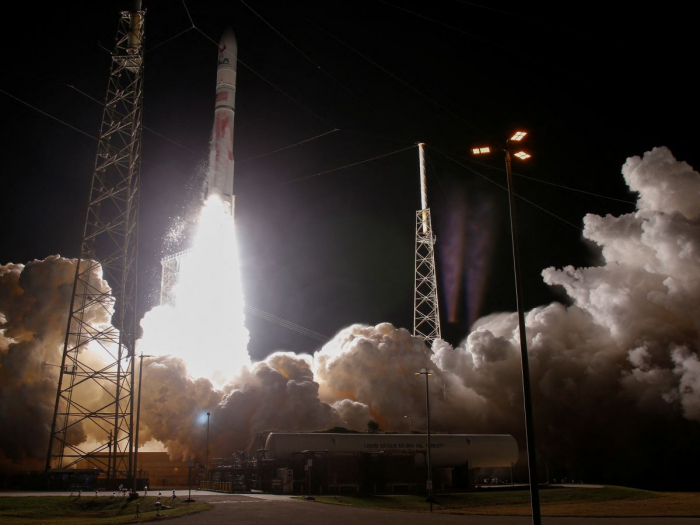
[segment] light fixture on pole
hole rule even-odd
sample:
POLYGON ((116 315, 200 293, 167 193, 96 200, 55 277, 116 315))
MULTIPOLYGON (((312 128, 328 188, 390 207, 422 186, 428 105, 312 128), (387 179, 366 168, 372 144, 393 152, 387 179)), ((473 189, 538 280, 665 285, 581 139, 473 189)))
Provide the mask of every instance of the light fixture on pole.
MULTIPOLYGON (((521 364, 526 430, 526 444, 528 457, 529 483, 531 496, 532 520, 534 525, 541 525, 541 518, 537 470, 534 424, 533 418, 528 354, 521 283, 519 253, 517 238, 517 225, 513 186, 511 152, 514 148, 514 143, 519 143, 525 138, 527 132, 518 131, 507 140, 504 148, 510 211, 511 235, 515 280, 516 296, 521 354, 521 364)), ((486 146, 471 148, 474 155, 489 154, 492 148, 486 146)), ((523 160, 530 158, 530 154, 520 150, 512 154, 517 158, 523 160)))
POLYGON ((139 437, 140 413, 141 395, 143 364, 144 357, 155 357, 150 355, 143 355, 143 352, 139 357, 140 361, 139 370, 139 382, 138 387, 137 410, 136 420, 135 437, 134 459, 132 476, 133 478, 133 494, 138 491, 137 483, 138 485, 137 468, 138 459, 139 437))
POLYGON ((432 369, 422 368, 420 371, 415 373, 416 376, 425 375, 426 391, 426 402, 427 424, 427 453, 426 457, 427 465, 427 481, 428 499, 430 506, 430 511, 432 514, 433 492, 433 488, 431 476, 431 455, 430 422, 429 384, 428 381, 428 377, 432 375, 433 371, 432 369))
POLYGON ((210 417, 211 413, 207 411, 207 425, 206 446, 205 467, 205 472, 207 476, 207 480, 208 482, 209 461, 208 463, 209 451, 209 431, 210 417))

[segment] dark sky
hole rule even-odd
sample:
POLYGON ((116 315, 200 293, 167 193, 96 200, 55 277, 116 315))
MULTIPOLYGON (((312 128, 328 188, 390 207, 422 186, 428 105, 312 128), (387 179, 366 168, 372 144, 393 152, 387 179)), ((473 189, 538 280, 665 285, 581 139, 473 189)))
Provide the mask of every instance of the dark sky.
MULTIPOLYGON (((518 201, 526 308, 563 298, 541 282, 540 271, 547 266, 596 265, 599 255, 580 236, 584 214, 620 214, 634 210, 633 204, 563 189, 554 184, 632 202, 619 171, 625 159, 664 144, 679 158, 700 167, 691 121, 698 121, 692 77, 697 49, 688 13, 668 2, 647 8, 636 2, 611 10, 611 3, 558 3, 556 7, 443 0, 421 4, 375 0, 307 2, 246 1, 305 55, 293 48, 241 2, 186 2, 197 30, 192 29, 183 2, 147 1, 144 118, 144 130, 140 236, 140 311, 154 306, 158 293, 161 257, 176 248, 162 241, 173 217, 185 214, 200 197, 197 177, 205 163, 212 123, 217 49, 201 32, 217 41, 226 24, 232 26, 239 42, 239 64, 234 148, 237 161, 234 188, 245 292, 248 304, 330 336, 347 324, 389 322, 411 329, 415 211, 420 205, 416 147, 377 160, 294 183, 289 181, 406 148, 420 141, 427 143, 430 202, 438 240, 439 278, 444 334, 452 344, 460 343, 476 316, 515 309, 506 195, 502 155, 474 164, 468 148, 485 141, 504 141, 517 128, 529 131, 530 162, 516 164, 516 192, 529 201, 518 201), (248 159, 336 129, 340 130, 299 146, 252 160, 248 159)), ((103 100, 111 57, 99 45, 112 48, 118 14, 129 2, 78 2, 31 9, 16 3, 6 8, 10 36, 3 55, 0 106, 4 120, 0 263, 27 261, 58 253, 72 258, 78 254, 96 142, 37 111, 47 113, 93 136, 98 132, 102 108, 85 95, 103 100)), ((277 349, 312 352, 317 342, 250 315, 251 353, 257 359, 277 349)))

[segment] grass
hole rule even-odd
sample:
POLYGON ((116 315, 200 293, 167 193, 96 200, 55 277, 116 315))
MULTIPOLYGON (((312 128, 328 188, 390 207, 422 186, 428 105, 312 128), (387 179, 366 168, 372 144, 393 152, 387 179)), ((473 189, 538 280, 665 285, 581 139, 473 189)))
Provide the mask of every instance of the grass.
POLYGON ((166 499, 161 499, 162 505, 160 512, 160 517, 156 517, 156 497, 140 498, 131 502, 123 498, 84 496, 80 498, 63 496, 29 497, 0 497, 0 522, 4 524, 24 524, 61 525, 67 524, 76 525, 112 525, 144 522, 177 517, 204 511, 213 508, 209 504, 201 502, 187 503, 180 499, 170 502, 166 499), (136 519, 136 504, 140 503, 141 517, 136 519))
MULTIPOLYGON (((700 493, 677 493, 655 492, 623 487, 608 486, 601 488, 543 488, 540 493, 542 516, 607 517, 700 517, 700 493)), ((531 515, 529 491, 484 491, 460 494, 438 495, 433 506, 433 512, 457 514, 516 516, 531 515)), ((395 495, 389 496, 316 496, 317 502, 385 510, 419 512, 428 512, 429 508, 424 496, 395 495)))

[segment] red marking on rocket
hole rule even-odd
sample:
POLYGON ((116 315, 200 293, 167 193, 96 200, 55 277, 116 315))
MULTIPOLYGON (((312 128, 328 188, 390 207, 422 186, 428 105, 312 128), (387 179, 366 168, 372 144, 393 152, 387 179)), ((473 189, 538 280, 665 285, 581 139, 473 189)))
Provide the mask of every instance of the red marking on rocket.
POLYGON ((224 203, 232 216, 234 203, 233 188, 234 163, 233 156, 233 129, 235 110, 236 75, 237 59, 237 41, 232 30, 227 27, 221 38, 219 48, 216 87, 215 118, 212 136, 208 180, 208 195, 217 195, 224 203))

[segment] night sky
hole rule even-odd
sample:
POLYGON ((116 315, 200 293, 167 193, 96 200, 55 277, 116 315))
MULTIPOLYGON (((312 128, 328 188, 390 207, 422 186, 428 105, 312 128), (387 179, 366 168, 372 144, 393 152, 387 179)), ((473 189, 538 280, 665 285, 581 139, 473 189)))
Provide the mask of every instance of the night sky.
MULTIPOLYGON (((140 312, 145 312, 158 302, 160 257, 188 246, 163 241, 174 218, 197 208, 213 118, 217 48, 202 32, 217 42, 226 24, 234 28, 240 48, 238 74, 234 149, 236 160, 234 189, 245 295, 250 305, 330 336, 348 324, 388 322, 412 329, 414 222, 420 204, 416 142, 426 142, 430 202, 437 238, 443 334, 452 345, 460 342, 477 316, 515 309, 507 200, 502 155, 476 162, 468 156, 470 146, 506 140, 516 128, 530 131, 525 147, 534 156, 526 163, 516 163, 516 192, 532 203, 518 200, 525 302, 527 309, 564 297, 541 282, 542 268, 597 265, 599 253, 580 236, 585 213, 620 215, 634 210, 635 196, 628 191, 619 171, 626 158, 665 144, 680 159, 700 168, 691 122, 698 117, 691 72, 696 60, 689 15, 667 3, 647 8, 637 3, 610 12, 610 3, 560 3, 552 10, 525 4, 477 4, 456 0, 440 0, 419 5, 373 0, 310 2, 245 2, 299 49, 292 47, 240 1, 225 2, 186 2, 196 30, 182 2, 147 1, 143 155, 140 236, 140 312), (296 180, 389 153, 383 158, 301 180, 296 180), (273 154, 259 156, 337 129, 320 138, 273 154)), ((5 7, 13 36, 5 46, 0 105, 4 121, 0 261, 22 263, 56 254, 77 257, 97 141, 37 111, 44 112, 90 135, 98 134, 101 106, 108 78, 111 50, 119 12, 128 2, 85 2, 28 8, 17 3, 5 7)), ((256 360, 278 349, 314 352, 317 342, 256 317, 247 316, 251 354, 256 360)))

